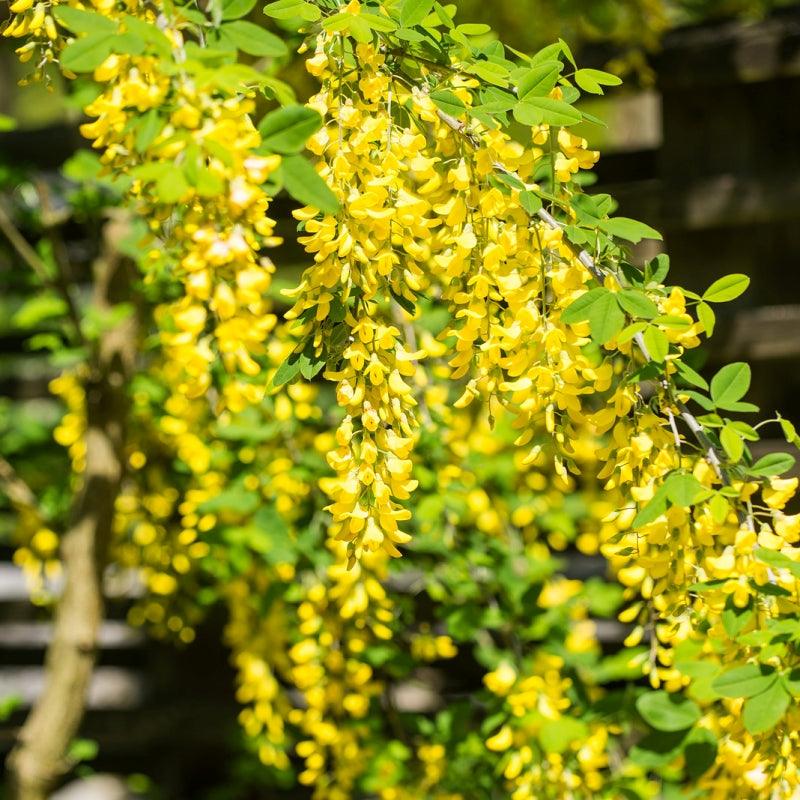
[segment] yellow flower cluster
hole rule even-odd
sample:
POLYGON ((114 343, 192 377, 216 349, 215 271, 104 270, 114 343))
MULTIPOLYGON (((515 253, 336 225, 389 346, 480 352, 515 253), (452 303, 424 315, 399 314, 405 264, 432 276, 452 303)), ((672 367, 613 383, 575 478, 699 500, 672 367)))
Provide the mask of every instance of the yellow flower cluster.
POLYGON ((503 698, 507 716, 505 722, 485 743, 490 751, 503 754, 503 775, 508 782, 511 800, 532 800, 540 798, 596 798, 604 784, 604 773, 609 767, 607 747, 609 733, 608 724, 595 722, 585 726, 567 713, 571 705, 568 694, 571 681, 562 674, 563 662, 558 656, 540 653, 526 671, 522 673, 506 661, 484 677, 485 684, 492 693, 503 698))
POLYGON ((323 89, 309 103, 324 116, 325 126, 311 138, 308 147, 322 159, 321 174, 336 191, 342 207, 338 215, 321 215, 311 207, 297 212, 307 235, 300 239, 316 263, 306 271, 299 286, 290 293, 299 298, 287 318, 297 320, 293 333, 329 365, 324 377, 337 382, 337 401, 346 414, 336 434, 336 449, 327 457, 338 478, 325 484, 337 538, 348 543, 347 560, 350 567, 365 553, 382 549, 394 556, 401 555, 397 547, 410 539, 397 525, 411 516, 397 501, 408 499, 417 482, 411 478, 411 455, 417 425, 413 384, 417 361, 425 355, 405 341, 402 305, 412 301, 424 286, 423 268, 430 254, 431 209, 409 177, 426 137, 393 121, 387 95, 390 80, 384 68, 384 58, 372 45, 359 45, 348 63, 332 53, 335 36, 321 36, 316 55, 308 61, 309 70, 322 79, 323 89))
MULTIPOLYGON (((369 742, 369 727, 365 722, 373 698, 382 693, 382 684, 373 677, 373 670, 363 659, 363 652, 370 641, 390 639, 393 634, 387 624, 393 617, 385 592, 378 579, 385 568, 385 553, 367 554, 360 564, 348 571, 341 563, 329 567, 327 580, 308 587, 296 612, 300 620, 299 633, 304 637, 289 649, 292 682, 303 694, 305 708, 290 711, 288 718, 304 736, 296 745, 297 754, 305 760, 305 770, 299 774, 300 783, 314 787, 314 800, 350 800, 356 780, 363 771, 362 752, 369 742), (368 571, 373 563, 378 570, 375 575, 368 571)), ((343 544, 335 547, 341 552, 343 544)))
MULTIPOLYGON (((165 351, 175 366, 175 392, 190 398, 204 396, 212 386, 214 365, 219 361, 230 378, 221 381, 219 407, 238 411, 264 397, 264 382, 251 381, 261 374, 266 339, 276 323, 266 296, 274 266, 260 251, 281 241, 273 235, 274 223, 267 215, 269 199, 262 185, 280 164, 280 157, 256 154, 262 140, 251 119, 255 106, 253 91, 233 90, 214 81, 214 76, 165 70, 158 56, 110 55, 94 72, 95 79, 107 88, 85 110, 95 120, 82 126, 82 132, 102 153, 101 160, 109 169, 127 172, 134 178, 131 191, 143 216, 152 222, 154 241, 149 257, 151 279, 156 279, 160 270, 170 270, 183 286, 182 297, 157 311, 165 351), (130 124, 145 118, 153 131, 130 124)), ((176 26, 159 33, 181 62, 184 43, 180 30, 176 26)))
MULTIPOLYGON (((59 544, 59 535, 46 526, 38 509, 21 505, 16 510, 15 540, 17 545, 13 557, 14 563, 24 570, 30 587, 33 601, 43 603, 48 601, 47 583, 60 575, 61 569, 58 552, 59 544)), ((64 403, 65 413, 53 434, 56 442, 67 450, 72 470, 72 483, 75 489, 79 489, 80 475, 85 468, 86 446, 85 392, 83 388, 81 370, 65 372, 49 382, 49 390, 64 403)))
POLYGON ((278 679, 279 674, 288 674, 289 662, 286 652, 288 635, 286 619, 289 610, 283 603, 275 602, 266 614, 262 613, 259 600, 265 595, 275 576, 261 570, 231 583, 226 592, 230 617, 225 632, 225 641, 233 650, 233 661, 238 673, 237 700, 246 706, 239 714, 239 720, 246 734, 257 743, 259 760, 265 765, 282 770, 289 768, 288 745, 285 723, 291 711, 291 704, 278 679))
MULTIPOLYGON (((60 30, 52 13, 59 4, 59 0, 15 0, 9 4, 10 17, 3 27, 2 36, 12 38, 24 38, 28 40, 14 51, 22 63, 32 62, 34 67, 33 77, 39 79, 46 76, 46 67, 57 60, 59 54, 65 43, 64 33, 60 30)), ((116 0, 100 0, 92 5, 105 13, 116 5, 116 0)))

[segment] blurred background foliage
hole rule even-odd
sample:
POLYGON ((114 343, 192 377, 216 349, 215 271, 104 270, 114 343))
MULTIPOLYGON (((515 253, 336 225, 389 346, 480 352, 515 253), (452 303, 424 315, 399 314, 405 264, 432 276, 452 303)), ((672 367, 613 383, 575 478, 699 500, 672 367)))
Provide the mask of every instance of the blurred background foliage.
MULTIPOLYGON (((464 434, 476 437, 466 471, 443 492, 437 470, 446 470, 452 456, 446 443, 431 435, 419 447, 430 470, 422 473, 413 559, 406 560, 407 579, 426 600, 422 611, 399 591, 398 613, 409 636, 395 649, 374 647, 368 658, 398 682, 409 677, 417 661, 441 662, 457 648, 464 652, 452 674, 454 702, 422 723, 425 736, 442 743, 462 739, 450 769, 462 792, 477 778, 468 771, 482 739, 469 695, 484 668, 496 667, 499 657, 495 640, 476 637, 476 631, 492 631, 500 641, 512 631, 526 641, 549 642, 579 686, 582 675, 612 685, 631 676, 626 661, 614 655, 619 637, 599 647, 569 650, 561 644, 588 619, 614 618, 622 591, 591 576, 581 589, 551 580, 565 565, 542 548, 522 556, 498 546, 490 535, 498 523, 486 507, 489 494, 498 499, 520 527, 532 526, 556 553, 578 550, 588 558, 575 577, 585 578, 603 568, 591 560, 597 540, 588 533, 606 511, 601 499, 554 489, 547 474, 533 474, 522 486, 509 454, 510 432, 501 428, 488 438, 486 421, 463 418, 464 434), (448 559, 441 559, 442 529, 459 547, 448 559), (437 641, 436 625, 443 625, 449 634, 437 641), (466 726, 473 728, 469 738, 459 734, 466 726), (553 599, 542 602, 545 587, 553 599)), ((458 0, 461 19, 490 23, 502 40, 527 53, 562 36, 583 61, 628 75, 627 88, 597 102, 592 112, 610 121, 609 130, 593 132, 594 143, 615 146, 635 127, 638 145, 657 145, 661 130, 651 102, 642 117, 625 95, 653 85, 652 58, 668 31, 683 25, 711 25, 734 18, 750 22, 793 3, 768 0, 684 0, 458 0)), ((57 78, 49 91, 42 86, 15 87, 23 72, 6 42, 0 52, 0 112, 19 121, 19 129, 0 141, 0 190, 43 261, 53 266, 53 247, 67 246, 75 280, 88 282, 92 260, 98 256, 105 215, 115 201, 114 185, 97 179, 95 163, 85 150, 72 154, 81 141, 74 130, 91 87, 77 82, 67 89, 57 78), (64 241, 50 236, 57 225, 64 241)), ((72 434, 61 420, 64 404, 46 392, 49 378, 81 353, 60 349, 57 358, 41 355, 61 332, 50 322, 53 301, 26 270, 4 268, 0 282, 0 453, 22 465, 49 518, 64 518, 70 492, 69 457, 52 435, 69 444, 72 434)), ((153 780, 135 774, 129 786, 155 800, 183 796, 213 800, 277 797, 272 787, 287 780, 258 766, 235 723, 237 707, 227 701, 190 718, 171 719, 165 730, 182 732, 194 753, 182 761, 188 776, 153 754, 153 780)), ((197 593, 192 597, 148 598, 134 606, 142 622, 189 616, 176 629, 191 631, 204 620, 208 640, 218 641, 223 622, 212 606, 221 599, 207 588, 216 582, 238 587, 248 583, 253 562, 268 553, 281 554, 281 541, 261 541, 255 532, 268 527, 278 539, 285 533, 274 521, 253 527, 254 516, 275 513, 271 507, 256 509, 258 497, 242 464, 227 490, 226 523, 207 537, 212 548, 194 564, 197 593)), ((157 676, 151 701, 162 706, 177 698, 191 704, 201 692, 227 694, 234 678, 222 659, 174 655, 170 649, 154 653, 110 656, 111 662, 157 676), (193 674, 192 665, 203 662, 203 674, 193 674)), ((330 558, 321 544, 321 523, 298 501, 298 525, 308 531, 290 571, 280 559, 269 568, 283 568, 284 579, 275 581, 288 604, 300 602, 292 593, 294 569, 315 568, 330 558)), ((275 456, 264 444, 273 434, 257 419, 241 419, 228 426, 215 457, 225 459, 227 450, 245 451, 250 461, 269 462, 275 456)), ((311 486, 325 467, 313 437, 329 429, 332 420, 315 418, 306 422, 309 444, 306 456, 287 476, 301 486, 311 486)), ((408 750, 398 743, 370 766, 367 780, 403 780, 408 750)), ((107 750, 102 768, 133 774, 142 763, 122 747, 107 750)), ((292 284, 303 256, 289 246, 274 259, 283 266, 275 288, 292 284)), ((56 575, 55 543, 45 536, 32 546, 36 560, 56 575)), ((142 384, 139 393, 142 415, 159 415, 159 387, 142 384)), ((624 688, 609 693, 600 712, 608 719, 630 701, 624 688)), ((291 61, 284 70, 301 97, 311 89, 301 65, 291 61)), ((10 559, 14 521, 7 507, 0 517, 0 543, 10 559)), ((80 744, 74 759, 89 771, 95 748, 80 744)), ((0 689, 0 716, 14 715, 15 700, 0 689)), ((294 403, 328 407, 331 399, 296 397, 294 403)), ((288 206, 282 207, 282 233, 293 238, 288 206)), ((132 258, 138 257, 133 238, 120 246, 132 258)), ((111 610, 121 616, 130 604, 123 600, 111 610)), ((436 333, 436 313, 431 309, 429 326, 436 333)), ((263 614, 253 590, 253 613, 263 614)), ((18 665, 30 656, 16 654, 18 665)))

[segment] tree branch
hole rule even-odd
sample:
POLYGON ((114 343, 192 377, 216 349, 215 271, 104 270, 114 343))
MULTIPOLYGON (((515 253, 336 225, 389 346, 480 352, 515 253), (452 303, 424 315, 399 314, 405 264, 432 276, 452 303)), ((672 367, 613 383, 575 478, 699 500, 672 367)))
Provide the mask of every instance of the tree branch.
MULTIPOLYGON (((84 716, 87 693, 96 659, 99 629, 103 615, 102 578, 111 538, 115 504, 124 474, 124 433, 128 407, 126 389, 136 350, 136 320, 130 318, 102 334, 89 357, 90 376, 86 383, 87 448, 82 490, 74 502, 71 524, 63 537, 61 554, 65 575, 65 585, 56 610, 53 638, 45 659, 45 686, 18 735, 18 741, 8 760, 12 800, 46 800, 53 788, 71 767, 66 754, 84 716)), ((128 262, 110 254, 98 265, 95 303, 102 308, 129 294, 128 262)))
POLYGON ((37 503, 36 496, 28 485, 16 472, 11 464, 4 458, 0 455, 0 489, 6 495, 13 505, 19 508, 37 508, 37 503))

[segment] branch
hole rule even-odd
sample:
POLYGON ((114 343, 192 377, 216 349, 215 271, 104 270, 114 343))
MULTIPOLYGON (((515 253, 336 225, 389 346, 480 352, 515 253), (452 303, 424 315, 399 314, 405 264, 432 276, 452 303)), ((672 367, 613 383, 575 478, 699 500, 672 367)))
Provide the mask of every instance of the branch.
MULTIPOLYGON (((7 760, 12 800, 46 800, 57 783, 71 767, 66 754, 84 716, 87 693, 97 655, 99 629, 103 616, 102 578, 112 534, 115 504, 124 474, 124 432, 128 408, 126 388, 137 346, 135 319, 130 318, 104 333, 89 358, 90 376, 85 385, 87 402, 86 461, 82 490, 74 502, 71 523, 63 538, 61 556, 65 574, 65 586, 57 607, 52 641, 46 655, 44 688, 18 735, 17 743, 7 760)), ((98 306, 111 306, 118 297, 129 292, 128 262, 109 256, 102 265, 102 272, 96 279, 98 306)))
POLYGON ((63 299, 67 307, 67 312, 77 341, 81 344, 86 344, 80 324, 80 314, 73 298, 64 272, 60 268, 58 281, 50 278, 48 266, 22 235, 0 202, 0 229, 13 248, 39 279, 43 285, 57 292, 63 299))
POLYGON ((37 500, 35 495, 28 485, 16 472, 11 464, 4 458, 0 455, 0 488, 15 507, 22 508, 29 508, 36 509, 37 505, 37 500))
MULTIPOLYGON (((730 483, 730 478, 722 466, 722 460, 719 452, 695 417, 683 403, 678 402, 677 407, 682 418, 705 452, 705 456, 720 480, 726 485, 730 483)), ((613 272, 609 273, 600 267, 586 250, 577 248, 570 243, 579 261, 602 284, 606 276, 610 275, 621 285, 619 277, 613 272)), ((481 145, 468 130, 465 123, 438 109, 437 112, 439 119, 464 138, 474 147, 481 145)), ((537 216, 552 229, 563 229, 564 225, 542 207, 537 212, 537 216)), ((494 162, 493 167, 496 171, 507 175, 526 185, 519 175, 498 162, 494 162)), ((646 361, 652 360, 641 334, 637 334, 633 339, 646 361)), ((661 385, 669 389, 669 382, 664 378, 661 385)))

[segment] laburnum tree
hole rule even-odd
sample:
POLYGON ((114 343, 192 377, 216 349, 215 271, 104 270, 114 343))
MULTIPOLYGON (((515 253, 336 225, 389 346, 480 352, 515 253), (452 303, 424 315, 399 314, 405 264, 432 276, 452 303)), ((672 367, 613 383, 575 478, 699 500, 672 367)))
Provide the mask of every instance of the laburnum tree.
POLYGON ((748 277, 728 274, 700 295, 668 284, 667 255, 636 265, 628 246, 660 235, 645 224, 616 215, 612 197, 581 190, 598 156, 572 128, 599 122, 580 110, 579 100, 620 82, 613 74, 578 67, 563 40, 529 56, 505 47, 482 25, 457 23, 454 8, 431 0, 277 0, 261 11, 253 0, 182 2, 15 0, 4 32, 37 77, 56 69, 77 83, 89 121, 81 128, 98 156, 78 155, 66 169, 115 205, 90 297, 76 294, 56 251, 32 247, 3 210, 2 231, 40 282, 26 318, 47 319, 57 332, 37 345, 71 353, 71 364, 50 386, 67 409, 54 434, 71 458, 70 509, 39 502, 20 468, 1 462, 3 486, 19 514, 17 561, 33 578, 63 570, 45 687, 8 762, 16 800, 40 800, 70 768, 67 747, 79 728, 97 644, 105 572, 134 569, 146 590, 130 611, 131 622, 188 645, 209 608, 222 604, 229 611, 225 639, 238 673, 240 720, 254 753, 275 786, 306 785, 318 800, 430 800, 700 797, 796 798, 800 711, 800 516, 785 511, 798 486, 788 453, 750 454, 766 425, 798 444, 793 424, 779 416, 752 425, 748 365, 728 364, 707 380, 692 367, 692 353, 715 328, 714 305, 740 296, 748 277), (480 691, 441 691, 424 709, 402 705, 399 690, 426 665, 457 658, 482 677, 480 691), (283 189, 303 205, 293 212, 307 267, 292 286, 269 257, 279 243, 269 205, 283 189), (295 49, 319 88, 304 106, 276 74, 295 49), (563 551, 606 556, 609 580, 565 578, 563 551), (608 654, 598 642, 598 620, 616 616, 628 629, 622 651, 608 654))

